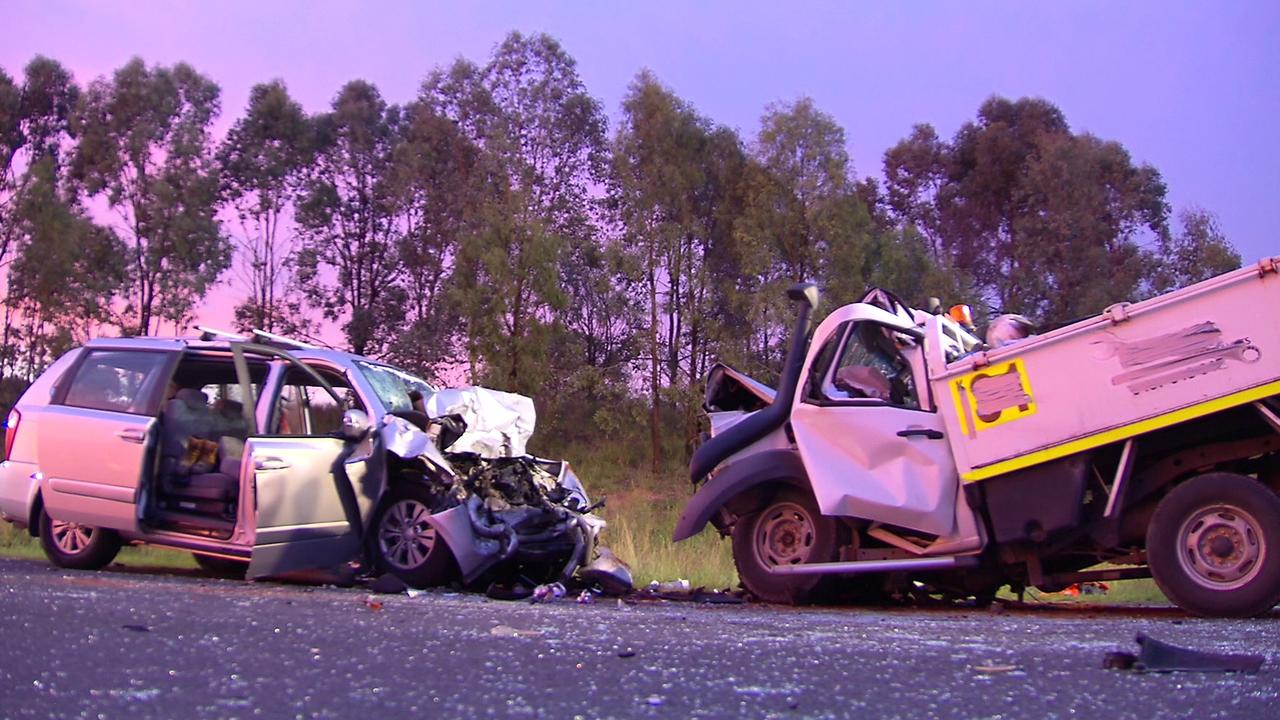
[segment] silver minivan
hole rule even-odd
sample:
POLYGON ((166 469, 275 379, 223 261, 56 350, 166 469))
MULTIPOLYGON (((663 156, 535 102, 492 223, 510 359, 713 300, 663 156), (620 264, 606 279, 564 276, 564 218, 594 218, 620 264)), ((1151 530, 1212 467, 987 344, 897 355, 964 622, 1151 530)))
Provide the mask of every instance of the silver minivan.
POLYGON ((272 576, 305 569, 337 566, 365 556, 417 587, 442 582, 458 569, 422 488, 389 480, 384 454, 375 451, 376 427, 387 415, 412 414, 434 390, 429 384, 398 368, 344 352, 257 340, 241 341, 207 333, 200 338, 96 339, 60 358, 25 392, 6 418, 0 477, 0 516, 37 534, 50 561, 65 568, 96 569, 109 564, 124 543, 144 543, 191 551, 206 568, 247 571, 249 577, 272 576))

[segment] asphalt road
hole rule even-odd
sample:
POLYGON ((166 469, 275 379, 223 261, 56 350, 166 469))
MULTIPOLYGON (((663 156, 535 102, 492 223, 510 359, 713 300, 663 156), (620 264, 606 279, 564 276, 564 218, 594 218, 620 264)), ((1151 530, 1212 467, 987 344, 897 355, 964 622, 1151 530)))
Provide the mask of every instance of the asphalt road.
POLYGON ((637 605, 501 602, 464 594, 372 595, 366 590, 218 580, 197 575, 113 568, 99 573, 62 571, 37 561, 0 560, 0 716, 8 718, 306 718, 663 717, 1079 718, 1274 717, 1280 694, 1280 615, 1246 621, 1193 619, 1171 610, 1069 609, 795 609, 764 606, 712 606, 665 602, 637 605), (1139 630, 1164 641, 1198 649, 1265 654, 1267 661, 1257 675, 1136 673, 1101 669, 1106 651, 1138 649, 1132 639, 1139 630))

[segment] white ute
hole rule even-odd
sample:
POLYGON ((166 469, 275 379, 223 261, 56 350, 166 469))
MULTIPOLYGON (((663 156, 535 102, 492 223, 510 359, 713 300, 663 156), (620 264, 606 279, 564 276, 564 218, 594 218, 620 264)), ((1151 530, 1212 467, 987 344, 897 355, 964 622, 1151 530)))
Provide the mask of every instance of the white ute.
POLYGON ((1268 612, 1280 599, 1280 257, 1270 259, 1143 302, 1114 304, 1099 315, 997 348, 988 348, 949 317, 909 308, 882 289, 829 314, 810 335, 808 318, 818 299, 813 285, 799 285, 788 293, 800 307, 792 342, 776 392, 720 364, 708 375, 706 402, 713 435, 693 456, 690 478, 700 486, 675 529, 676 541, 698 534, 708 522, 730 537, 742 583, 756 596, 774 602, 802 602, 827 587, 867 599, 916 588, 989 600, 1001 585, 1055 590, 1077 582, 1151 576, 1173 602, 1195 615, 1250 616, 1268 612))

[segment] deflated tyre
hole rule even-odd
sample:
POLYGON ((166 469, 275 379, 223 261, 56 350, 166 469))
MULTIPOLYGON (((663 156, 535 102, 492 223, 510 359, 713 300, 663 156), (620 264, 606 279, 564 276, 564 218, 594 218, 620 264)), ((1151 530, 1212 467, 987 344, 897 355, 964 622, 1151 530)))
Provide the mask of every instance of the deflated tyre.
POLYGON ((433 495, 425 488, 411 483, 392 489, 384 500, 374 520, 372 540, 374 556, 381 570, 392 573, 412 587, 421 588, 449 583, 459 575, 454 556, 444 540, 428 522, 433 495))

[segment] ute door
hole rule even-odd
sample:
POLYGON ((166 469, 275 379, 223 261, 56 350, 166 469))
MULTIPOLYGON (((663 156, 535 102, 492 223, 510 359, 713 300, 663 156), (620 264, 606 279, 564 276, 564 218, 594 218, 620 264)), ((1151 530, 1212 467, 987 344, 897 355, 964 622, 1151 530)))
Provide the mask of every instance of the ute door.
POLYGON ((953 532, 958 478, 940 417, 922 405, 928 402, 923 364, 917 340, 902 330, 870 320, 849 320, 829 336, 830 345, 817 353, 804 394, 793 407, 791 425, 819 507, 824 514, 852 516, 946 537, 953 532))
POLYGON ((50 404, 42 410, 37 431, 38 463, 42 474, 41 493, 45 509, 54 519, 131 532, 138 531, 144 481, 152 464, 157 443, 156 418, 166 383, 180 354, 176 351, 144 349, 88 348, 55 386, 50 404))
POLYGON ((361 484, 366 473, 370 443, 353 444, 342 439, 340 432, 342 413, 351 407, 353 393, 339 393, 328 381, 284 352, 271 348, 245 345, 244 349, 273 354, 284 360, 272 374, 259 401, 255 421, 264 427, 247 440, 242 467, 243 482, 252 501, 253 545, 248 577, 261 577, 314 568, 333 567, 358 558, 363 530, 353 484, 361 484))

